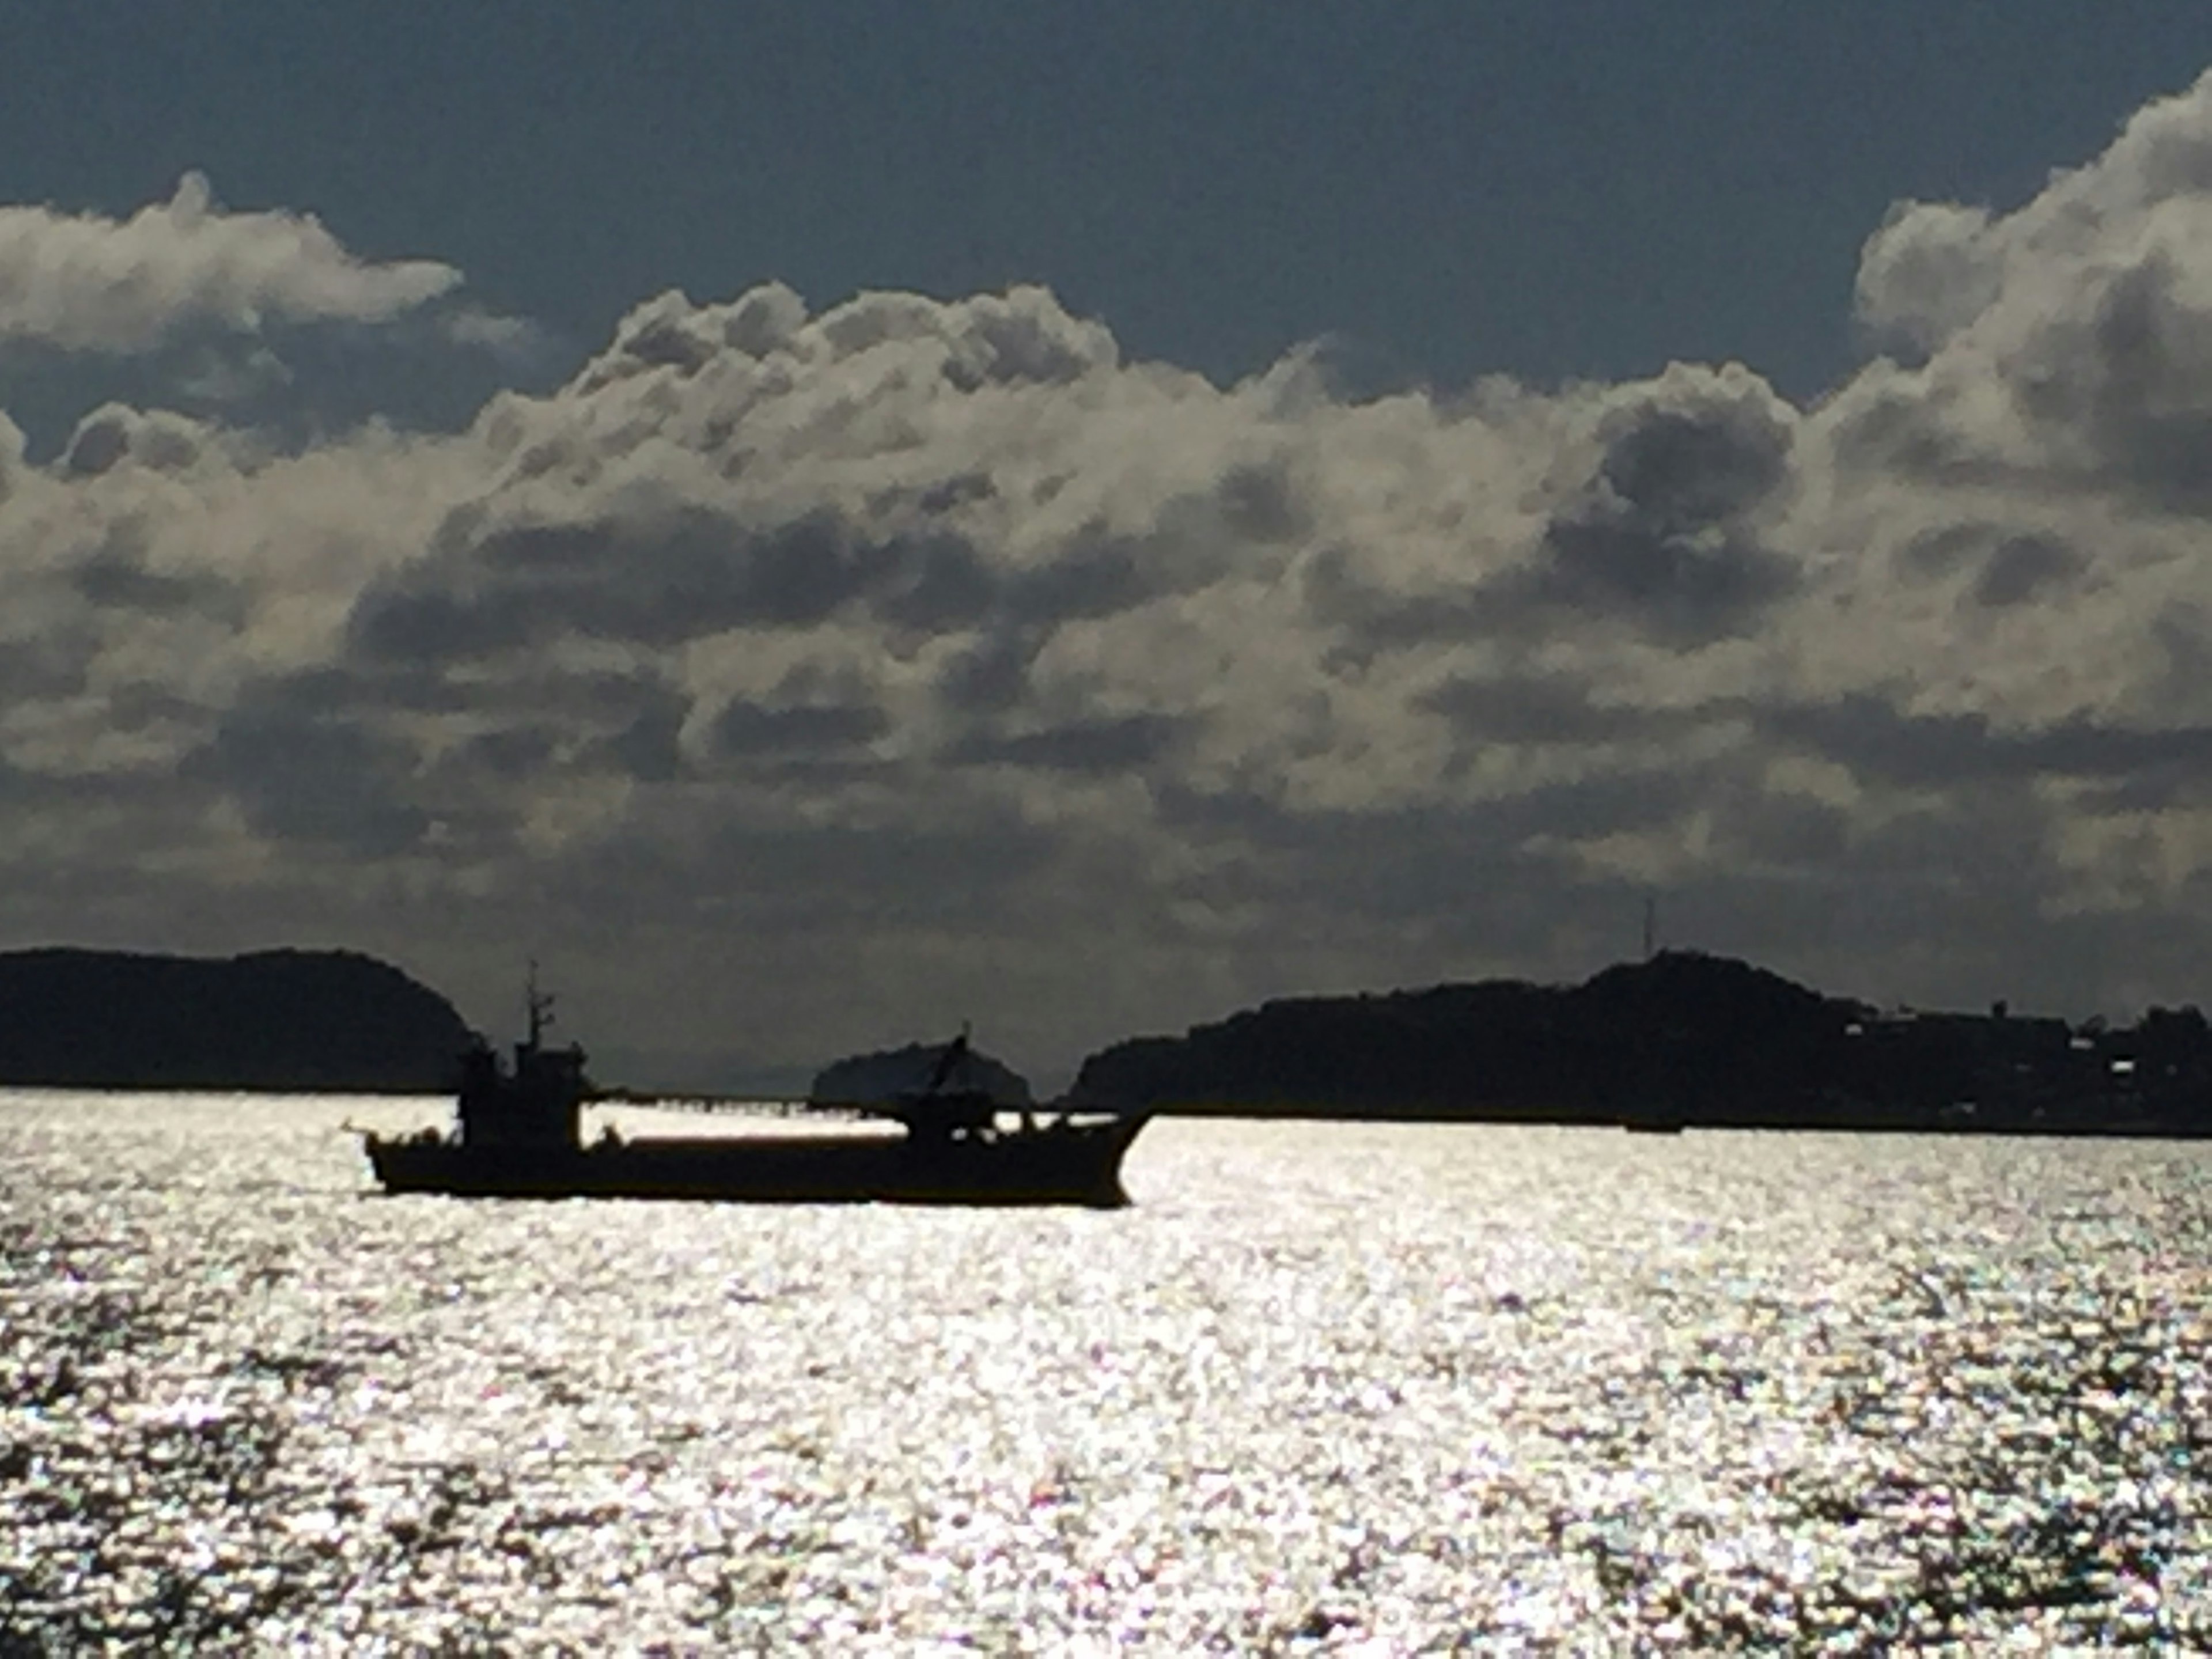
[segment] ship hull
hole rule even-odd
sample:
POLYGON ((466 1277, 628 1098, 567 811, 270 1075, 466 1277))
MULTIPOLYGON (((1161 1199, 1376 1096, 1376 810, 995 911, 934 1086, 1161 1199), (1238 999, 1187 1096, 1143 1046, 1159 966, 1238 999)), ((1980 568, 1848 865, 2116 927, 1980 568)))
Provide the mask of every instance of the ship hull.
POLYGON ((1122 1157, 1145 1122, 1140 1119, 931 1144, 889 1135, 804 1135, 639 1139, 571 1150, 563 1148, 478 1150, 447 1139, 366 1138, 364 1149, 386 1192, 477 1198, 665 1200, 721 1202, 1121 1206, 1130 1201, 1119 1176, 1122 1157))

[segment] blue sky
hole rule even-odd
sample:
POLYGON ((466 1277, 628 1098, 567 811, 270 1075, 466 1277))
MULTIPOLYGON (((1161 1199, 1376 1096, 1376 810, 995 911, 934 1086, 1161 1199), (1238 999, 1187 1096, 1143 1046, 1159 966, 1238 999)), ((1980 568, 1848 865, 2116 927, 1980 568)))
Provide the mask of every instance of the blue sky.
POLYGON ((9 199, 125 213, 199 168, 233 205, 314 210, 368 255, 431 254, 459 265, 489 303, 538 319, 581 350, 640 298, 673 285, 703 301, 779 278, 819 304, 872 287, 950 295, 1036 281, 1111 324, 1129 349, 1237 379, 1305 339, 1336 337, 1353 378, 1459 385, 1480 374, 1622 379, 1679 359, 1747 362, 1796 396, 1825 389, 1854 361, 1850 284, 1857 248, 1893 199, 2019 202, 2062 160, 2094 153, 2129 112, 2212 62, 2212 15, 2193 3, 1810 6, 1731 0, 1670 8, 1624 0, 1550 5, 994 4, 295 6, 260 0, 89 8, 28 3, 0 16, 0 149, 9 199))
POLYGON ((957 1026, 1051 1082, 1100 1042, 1217 1016, 1263 997, 1506 974, 1576 978, 1636 948, 1650 897, 1668 935, 1874 1000, 2115 1012, 2205 998, 2212 921, 2212 13, 2196 4, 866 7, 70 5, 25 3, 0 16, 0 940, 219 951, 280 943, 346 945, 392 957, 499 1024, 524 957, 541 957, 577 1027, 629 1081, 756 1079, 957 1026))

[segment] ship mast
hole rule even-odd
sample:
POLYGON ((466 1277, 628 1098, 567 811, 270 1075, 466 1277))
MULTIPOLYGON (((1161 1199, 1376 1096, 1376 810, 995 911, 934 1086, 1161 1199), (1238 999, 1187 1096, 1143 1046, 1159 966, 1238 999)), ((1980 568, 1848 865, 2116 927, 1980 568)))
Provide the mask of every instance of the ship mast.
POLYGON ((538 987, 537 960, 533 957, 529 961, 526 982, 526 1042, 528 1048, 534 1052, 539 1048, 544 1033, 553 1023, 554 997, 550 994, 541 992, 538 987))

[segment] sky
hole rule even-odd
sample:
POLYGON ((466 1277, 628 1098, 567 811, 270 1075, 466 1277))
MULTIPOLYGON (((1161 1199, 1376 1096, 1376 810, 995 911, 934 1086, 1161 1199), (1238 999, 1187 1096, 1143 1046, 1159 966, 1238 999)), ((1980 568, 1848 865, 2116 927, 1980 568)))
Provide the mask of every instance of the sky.
POLYGON ((740 1085, 958 1027, 1050 1085, 1105 1042, 1216 1018, 1261 1000, 1509 974, 1572 980, 1638 950, 1649 899, 1663 937, 1882 1002, 2128 1014, 2212 994, 2212 14, 2197 3, 1316 5, 294 6, 15 3, 0 15, 0 947, 57 942, 198 952, 322 944, 385 956, 503 1032, 532 957, 611 1082, 740 1085))

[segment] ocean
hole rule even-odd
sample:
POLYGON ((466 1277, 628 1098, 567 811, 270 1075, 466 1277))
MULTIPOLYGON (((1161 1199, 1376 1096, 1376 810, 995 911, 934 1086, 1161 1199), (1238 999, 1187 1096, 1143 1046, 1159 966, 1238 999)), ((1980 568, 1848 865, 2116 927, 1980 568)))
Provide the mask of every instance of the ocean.
POLYGON ((2212 1651, 2211 1146, 1191 1121, 1154 1123, 1127 1165, 1135 1207, 1118 1213, 495 1202, 375 1197, 345 1121, 389 1127, 440 1121, 438 1103, 0 1092, 0 1653, 179 1652, 1480 1653, 2212 1651))

